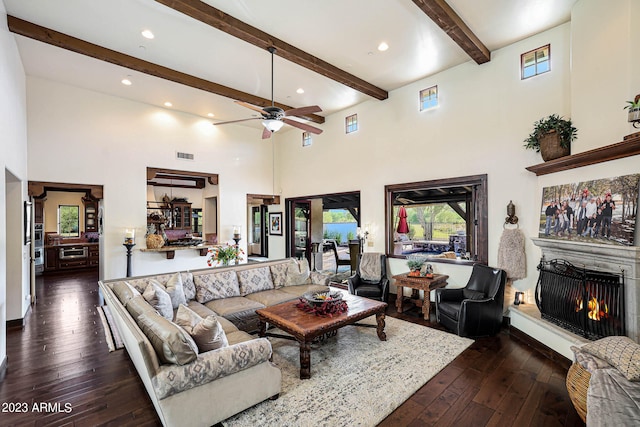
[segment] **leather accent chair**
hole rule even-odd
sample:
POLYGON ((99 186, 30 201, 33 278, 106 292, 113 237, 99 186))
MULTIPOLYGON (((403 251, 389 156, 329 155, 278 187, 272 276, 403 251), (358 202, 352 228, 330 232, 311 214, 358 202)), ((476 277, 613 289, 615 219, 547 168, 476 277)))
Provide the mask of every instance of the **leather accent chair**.
POLYGON ((362 279, 360 273, 360 265, 358 265, 355 274, 347 279, 349 293, 358 296, 387 302, 389 290, 389 279, 387 278, 386 257, 384 254, 380 254, 381 272, 381 276, 379 280, 373 281, 362 279))
POLYGON ((436 289, 436 313, 437 321, 460 336, 467 337, 492 336, 498 333, 502 325, 503 316, 504 294, 506 279, 506 271, 482 265, 475 264, 471 276, 465 288, 455 289, 436 289))

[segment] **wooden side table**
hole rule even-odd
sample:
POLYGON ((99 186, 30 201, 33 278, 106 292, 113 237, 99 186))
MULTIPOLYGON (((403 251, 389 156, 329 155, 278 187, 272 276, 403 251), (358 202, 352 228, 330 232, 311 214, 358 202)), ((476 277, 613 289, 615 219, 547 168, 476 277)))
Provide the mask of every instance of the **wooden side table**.
POLYGON ((403 305, 404 301, 404 294, 403 292, 405 287, 412 289, 412 295, 411 300, 418 306, 422 307, 423 318, 428 321, 430 314, 430 291, 439 288, 444 288, 447 284, 448 275, 434 274, 433 278, 415 277, 411 277, 406 274, 401 274, 391 277, 396 280, 395 285, 397 288, 396 308, 398 313, 402 313, 404 309, 403 305), (419 290, 424 290, 424 301, 419 299, 419 290))

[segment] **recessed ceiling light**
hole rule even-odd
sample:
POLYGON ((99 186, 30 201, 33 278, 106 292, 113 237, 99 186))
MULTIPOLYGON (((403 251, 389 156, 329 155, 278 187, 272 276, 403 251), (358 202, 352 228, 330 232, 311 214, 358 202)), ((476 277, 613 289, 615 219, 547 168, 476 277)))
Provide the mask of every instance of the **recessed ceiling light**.
POLYGON ((304 93, 304 89, 303 88, 299 88, 295 91, 299 94, 303 94, 304 93))
POLYGON ((378 46, 378 50, 382 52, 387 51, 389 47, 387 43, 385 42, 381 42, 378 46))
POLYGON ((172 107, 173 104, 170 102, 168 101, 163 104, 167 107, 172 107))
POLYGON ((210 117, 214 117, 214 114, 212 113, 208 113, 207 116, 210 117))
POLYGON ((155 36, 154 35, 151 30, 146 29, 141 32, 142 36, 148 39, 154 39, 155 36))
POLYGON ((128 78, 125 78, 121 80, 121 83, 124 85, 128 86, 132 85, 131 79, 130 81, 128 78))

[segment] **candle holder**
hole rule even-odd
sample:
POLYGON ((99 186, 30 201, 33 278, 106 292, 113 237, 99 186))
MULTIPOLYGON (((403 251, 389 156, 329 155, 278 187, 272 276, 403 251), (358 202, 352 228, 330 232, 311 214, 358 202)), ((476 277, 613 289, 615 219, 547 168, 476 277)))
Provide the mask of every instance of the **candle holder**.
POLYGON ((515 294, 514 305, 517 305, 524 304, 524 292, 520 292, 518 290, 515 294))
POLYGON ((135 245, 135 229, 126 229, 125 232, 124 245, 135 245))
POLYGON ((122 245, 126 247, 127 251, 126 258, 127 256, 127 262, 126 277, 131 277, 131 261, 132 249, 135 245, 135 243, 126 243, 126 239, 125 238, 125 243, 122 245))

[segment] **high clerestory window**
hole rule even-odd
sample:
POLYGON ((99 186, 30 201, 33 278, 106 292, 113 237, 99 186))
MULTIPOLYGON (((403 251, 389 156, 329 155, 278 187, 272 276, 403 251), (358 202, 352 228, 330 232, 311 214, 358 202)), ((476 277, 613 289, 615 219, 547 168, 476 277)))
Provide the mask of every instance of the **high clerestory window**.
POLYGON ((438 104, 438 90, 437 85, 420 91, 420 111, 422 111, 436 107, 438 104))
POLYGON ((385 186, 386 206, 386 252, 389 257, 403 258, 412 254, 420 254, 433 261, 465 263, 480 262, 486 264, 488 260, 487 225, 487 175, 482 175, 462 177, 385 186))
POLYGON ((525 53, 521 55, 521 78, 525 79, 550 71, 550 45, 547 45, 525 53))
POLYGON ((346 132, 348 134, 354 132, 358 130, 358 121, 357 114, 352 114, 354 115, 347 116, 345 120, 346 132))
POLYGON ((312 138, 311 133, 307 132, 303 132, 302 135, 302 146, 304 147, 311 146, 312 144, 312 138))

